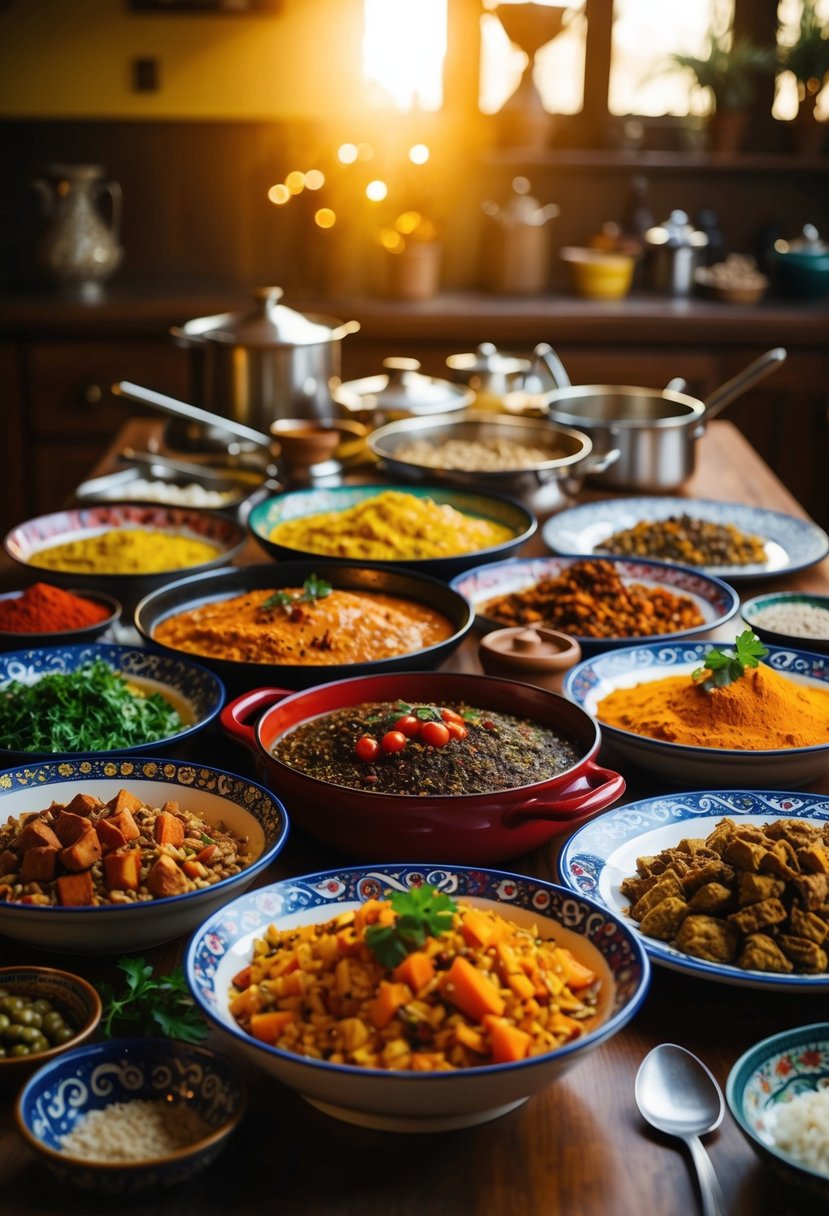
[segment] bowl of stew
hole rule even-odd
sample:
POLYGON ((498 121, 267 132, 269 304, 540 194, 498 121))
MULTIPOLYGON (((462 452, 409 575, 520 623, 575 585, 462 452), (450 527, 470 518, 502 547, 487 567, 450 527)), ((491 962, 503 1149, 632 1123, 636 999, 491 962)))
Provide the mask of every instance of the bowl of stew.
POLYGON ((595 762, 602 738, 597 723, 582 708, 543 688, 496 677, 444 672, 406 672, 357 677, 323 684, 298 692, 265 687, 242 694, 225 707, 220 719, 227 733, 254 753, 265 782, 279 792, 294 823, 319 840, 356 858, 488 864, 527 852, 580 825, 621 796, 626 784, 621 776, 595 762))

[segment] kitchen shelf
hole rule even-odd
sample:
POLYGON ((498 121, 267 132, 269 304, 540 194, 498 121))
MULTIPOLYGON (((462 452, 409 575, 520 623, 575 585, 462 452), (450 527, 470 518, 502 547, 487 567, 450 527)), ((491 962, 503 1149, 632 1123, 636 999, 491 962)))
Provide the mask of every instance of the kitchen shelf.
POLYGON ((583 149, 550 149, 492 148, 481 156, 482 164, 492 167, 527 166, 575 169, 600 172, 621 170, 648 173, 702 172, 716 174, 749 172, 775 175, 797 173, 829 174, 829 155, 802 155, 793 153, 743 152, 735 154, 699 152, 583 149))

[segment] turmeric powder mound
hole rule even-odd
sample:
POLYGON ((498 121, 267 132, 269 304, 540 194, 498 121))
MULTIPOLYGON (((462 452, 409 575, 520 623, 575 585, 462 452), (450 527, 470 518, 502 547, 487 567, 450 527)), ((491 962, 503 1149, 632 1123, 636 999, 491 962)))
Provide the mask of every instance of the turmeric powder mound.
POLYGON ((768 750, 829 744, 829 691, 801 684, 762 664, 727 686, 707 691, 691 679, 690 675, 676 676, 641 684, 629 689, 618 689, 601 700, 596 711, 598 719, 606 725, 668 742, 701 747, 747 750, 768 750))

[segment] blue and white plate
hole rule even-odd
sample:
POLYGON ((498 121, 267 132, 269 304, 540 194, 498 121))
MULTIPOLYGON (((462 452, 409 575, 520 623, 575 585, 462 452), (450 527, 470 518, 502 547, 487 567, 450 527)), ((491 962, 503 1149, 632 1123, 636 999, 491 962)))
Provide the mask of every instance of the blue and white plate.
POLYGON ((788 573, 811 566, 829 554, 829 536, 814 523, 779 512, 739 503, 677 497, 654 496, 612 499, 584 504, 563 511, 551 517, 542 528, 543 540, 553 552, 566 555, 595 553, 601 543, 616 532, 630 528, 643 521, 659 521, 681 514, 718 524, 733 524, 743 533, 764 539, 767 559, 764 564, 699 566, 700 571, 731 581, 743 581, 788 573))
MULTIPOLYGON (((672 640, 715 630, 736 615, 740 602, 739 596, 727 583, 691 568, 655 561, 603 556, 603 560, 613 563, 623 584, 638 583, 650 588, 667 588, 672 594, 688 596, 697 606, 704 621, 700 626, 659 636, 672 640)), ((546 579, 555 578, 576 562, 592 559, 590 555, 514 559, 478 566, 455 577, 450 585, 471 603, 476 613, 475 625, 485 631, 504 627, 505 623, 485 614, 484 607, 487 601, 527 589, 546 579)), ((633 641, 649 642, 659 640, 657 636, 599 638, 573 634, 585 655, 628 645, 633 641)))
MULTIPOLYGON (((597 712, 600 702, 615 690, 675 676, 688 676, 702 664, 715 643, 687 641, 674 643, 667 641, 607 651, 581 662, 565 676, 563 694, 600 722, 603 738, 620 757, 643 767, 669 784, 714 788, 729 784, 760 785, 785 789, 800 787, 824 775, 829 769, 829 741, 811 746, 753 750, 695 746, 667 741, 606 724, 597 712)), ((769 647, 763 662, 790 679, 814 689, 829 690, 829 656, 780 647, 769 647)))
POLYGON ((557 863, 562 883, 581 895, 594 900, 637 932, 653 961, 672 970, 731 985, 751 988, 809 992, 829 992, 829 974, 816 975, 772 974, 743 970, 732 965, 716 964, 692 957, 666 943, 643 935, 628 914, 630 902, 619 890, 622 880, 636 874, 636 859, 677 845, 684 837, 706 837, 724 817, 759 826, 780 817, 829 822, 829 797, 802 793, 748 790, 713 790, 649 798, 606 811, 573 834, 563 847, 557 863))

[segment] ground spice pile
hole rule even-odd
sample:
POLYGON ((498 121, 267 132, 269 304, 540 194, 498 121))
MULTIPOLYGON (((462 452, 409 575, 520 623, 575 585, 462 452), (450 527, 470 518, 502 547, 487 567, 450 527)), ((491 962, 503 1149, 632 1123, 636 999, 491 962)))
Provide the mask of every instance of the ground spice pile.
POLYGON ((0 601, 0 630, 19 633, 38 633, 59 632, 88 626, 104 620, 111 614, 107 606, 45 583, 36 583, 24 590, 20 596, 0 601))

